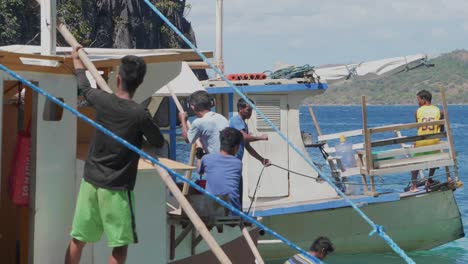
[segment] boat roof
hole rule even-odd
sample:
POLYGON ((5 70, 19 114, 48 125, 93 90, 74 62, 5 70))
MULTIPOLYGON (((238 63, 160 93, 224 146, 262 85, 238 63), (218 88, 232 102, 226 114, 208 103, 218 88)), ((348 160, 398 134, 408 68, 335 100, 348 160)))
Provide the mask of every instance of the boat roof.
MULTIPOLYGON (((56 55, 40 55, 41 47, 28 45, 11 45, 0 47, 0 63, 3 64, 13 70, 20 71, 33 71, 54 73, 71 74, 73 70, 71 55, 72 47, 56 47, 56 55)), ((120 59, 126 55, 133 55, 143 57, 148 64, 155 63, 183 61, 201 61, 196 52, 190 49, 121 49, 85 48, 89 58, 97 68, 104 68, 113 67, 119 65, 120 59)), ((208 51, 201 51, 208 58, 213 58, 213 53, 208 51)))

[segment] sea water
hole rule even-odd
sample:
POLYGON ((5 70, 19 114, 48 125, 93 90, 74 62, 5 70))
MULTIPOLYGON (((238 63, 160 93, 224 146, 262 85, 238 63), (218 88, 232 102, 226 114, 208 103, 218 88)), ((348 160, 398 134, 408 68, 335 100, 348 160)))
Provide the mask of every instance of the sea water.
MULTIPOLYGON (((323 134, 329 134, 362 128, 362 115, 360 106, 314 106, 313 108, 323 134)), ((448 108, 450 121, 457 153, 460 178, 468 187, 468 105, 450 105, 448 108)), ((432 264, 455 263, 468 263, 468 241, 465 237, 458 240, 430 250, 414 252, 408 252, 409 256, 417 263, 432 264)), ((367 111, 369 127, 403 123, 415 123, 414 116, 417 106, 413 106, 368 106, 367 111)), ((367 263, 390 264, 405 263, 396 253, 390 252, 383 254, 332 255, 326 259, 326 263, 352 264, 367 263)), ((455 195, 462 215, 465 232, 468 232, 468 192, 465 188, 456 190, 455 195)), ((379 186, 380 192, 389 190, 402 191, 404 182, 409 182, 409 173, 395 178, 391 177, 385 178, 385 185, 379 186)), ((306 105, 300 109, 300 116, 301 130, 312 133, 315 140, 317 135, 306 105)), ((187 163, 190 149, 188 145, 180 141, 177 148, 177 159, 187 163)), ((313 160, 324 165, 324 160, 319 151, 309 147, 309 153, 313 160)), ((404 135, 415 133, 408 130, 402 131, 404 135)), ((381 133, 383 137, 391 137, 392 134, 381 133)), ((431 208, 420 208, 420 210, 431 210, 431 208)), ((355 141, 351 136, 346 140, 355 141)), ((283 260, 275 263, 283 263, 283 260)), ((436 175, 441 172, 437 170, 436 175)))

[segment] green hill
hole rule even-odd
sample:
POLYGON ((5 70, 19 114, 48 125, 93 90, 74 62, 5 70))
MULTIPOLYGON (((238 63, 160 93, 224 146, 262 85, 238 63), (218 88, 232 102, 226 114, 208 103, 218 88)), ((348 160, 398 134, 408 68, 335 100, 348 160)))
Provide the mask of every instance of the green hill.
POLYGON ((431 91, 434 96, 433 103, 440 103, 440 97, 438 92, 442 86, 446 89, 447 102, 450 104, 468 104, 468 51, 464 50, 456 50, 429 60, 436 65, 430 68, 423 67, 379 80, 363 81, 353 81, 337 86, 330 86, 326 92, 322 95, 307 99, 305 103, 310 103, 318 105, 340 105, 361 104, 361 96, 365 94, 368 104, 416 104, 415 94, 420 90, 425 89, 431 91))

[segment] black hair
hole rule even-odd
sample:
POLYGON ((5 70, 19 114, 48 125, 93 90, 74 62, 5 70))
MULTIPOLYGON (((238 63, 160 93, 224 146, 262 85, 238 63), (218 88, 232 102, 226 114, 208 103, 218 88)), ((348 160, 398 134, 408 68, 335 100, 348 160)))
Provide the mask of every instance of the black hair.
POLYGON ((140 86, 144 79, 147 69, 146 64, 142 58, 135 56, 131 55, 127 55, 121 59, 121 63, 120 67, 119 72, 122 82, 122 88, 129 93, 132 98, 137 88, 140 86))
POLYGON ((310 251, 317 252, 323 251, 324 254, 327 255, 335 251, 333 245, 329 239, 329 238, 322 236, 320 236, 313 242, 310 248, 310 251))
POLYGON ((231 153, 232 153, 236 146, 240 145, 243 139, 243 136, 241 132, 236 129, 229 127, 227 127, 220 131, 220 149, 226 152, 231 153))
POLYGON ((189 104, 194 106, 194 112, 198 112, 206 110, 211 110, 212 105, 212 101, 209 95, 206 91, 196 91, 189 96, 188 100, 189 104))
MULTIPOLYGON (((248 103, 242 98, 240 98, 237 103, 237 107, 238 111, 245 108, 246 106, 247 108, 248 103)), ((252 99, 248 98, 254 105, 255 103, 252 99)))
POLYGON ((432 98, 432 94, 428 91, 426 90, 422 90, 417 93, 417 96, 426 101, 430 103, 431 103, 432 98))

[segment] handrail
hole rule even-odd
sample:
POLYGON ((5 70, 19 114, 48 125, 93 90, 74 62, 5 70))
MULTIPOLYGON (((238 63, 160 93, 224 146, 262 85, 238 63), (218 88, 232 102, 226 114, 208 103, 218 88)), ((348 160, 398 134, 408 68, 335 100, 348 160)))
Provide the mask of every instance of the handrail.
POLYGON ((425 135, 409 136, 398 137, 392 138, 376 141, 371 142, 371 147, 377 147, 396 144, 419 141, 420 140, 435 139, 447 137, 447 136, 446 132, 441 132, 439 133, 429 134, 425 135))
POLYGON ((384 132, 398 130, 402 130, 407 129, 416 128, 424 126, 440 125, 444 125, 446 121, 442 120, 438 120, 436 121, 432 121, 420 123, 417 123, 401 124, 384 126, 372 128, 369 129, 369 132, 372 133, 384 132))

